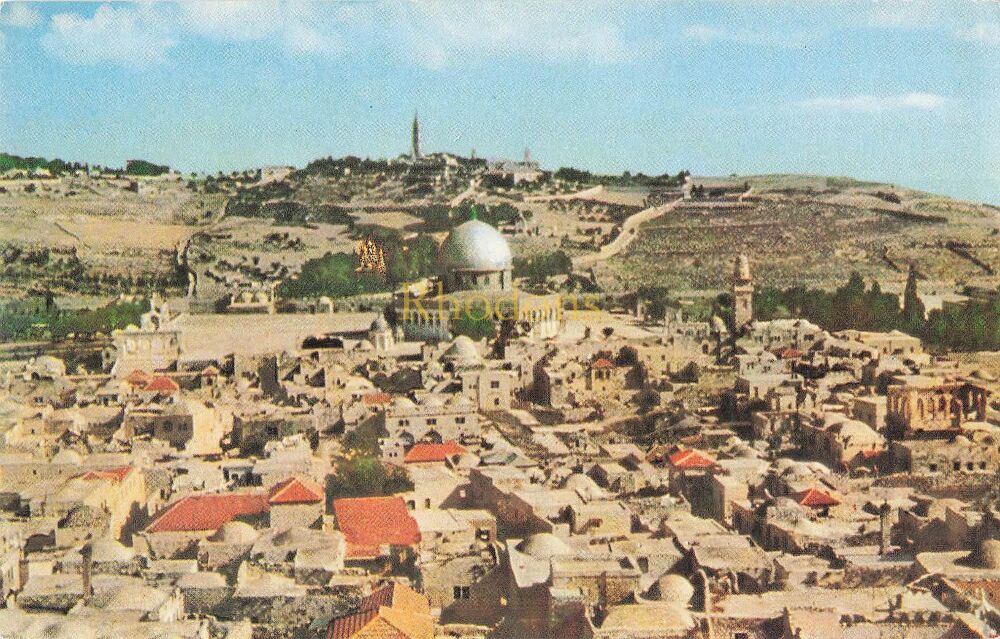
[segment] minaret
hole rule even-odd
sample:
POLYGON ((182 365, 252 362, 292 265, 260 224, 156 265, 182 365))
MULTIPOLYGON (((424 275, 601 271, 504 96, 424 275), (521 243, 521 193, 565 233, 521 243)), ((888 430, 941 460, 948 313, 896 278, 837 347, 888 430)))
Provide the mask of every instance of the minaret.
POLYGON ((420 140, 420 124, 417 112, 415 112, 412 126, 411 157, 415 159, 421 157, 420 140))
POLYGON ((733 283, 734 323, 737 331, 748 324, 753 320, 753 299, 754 287, 747 255, 741 254, 736 258, 734 266, 733 283))

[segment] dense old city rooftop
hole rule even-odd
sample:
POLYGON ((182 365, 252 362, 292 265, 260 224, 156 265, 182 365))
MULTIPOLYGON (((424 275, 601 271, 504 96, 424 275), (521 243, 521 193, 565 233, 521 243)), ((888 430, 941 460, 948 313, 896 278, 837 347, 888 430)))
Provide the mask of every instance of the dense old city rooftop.
MULTIPOLYGON (((320 162, 324 175, 270 170, 227 193, 247 216, 257 189, 336 187, 366 199, 350 211, 370 225, 402 219, 397 235, 359 234, 356 252, 280 261, 311 249, 292 223, 337 243, 329 218, 293 220, 272 228, 227 211, 171 254, 189 283, 152 294, 129 325, 59 337, 31 325, 0 356, 0 637, 187 637, 194 638, 827 639, 838 637, 984 638, 1000 632, 1000 513, 997 509, 1000 433, 995 354, 970 357, 902 330, 972 301, 913 269, 897 269, 899 294, 864 287, 852 299, 890 300, 904 319, 886 330, 833 330, 759 281, 755 253, 727 253, 724 268, 705 254, 698 271, 721 286, 613 291, 607 269, 620 254, 636 256, 654 227, 682 217, 726 225, 774 204, 743 179, 701 183, 684 174, 639 188, 584 184, 543 170, 533 161, 491 163, 422 151, 417 120, 410 154, 379 164, 320 162), (428 313, 410 317, 394 269, 407 269, 428 313), (311 282, 310 260, 322 262, 319 279, 342 277, 340 295, 300 291, 311 282), (513 315, 468 317, 450 310, 471 300, 490 309, 520 303, 513 315), (433 203, 451 202, 432 233, 409 233, 433 203), (259 253, 234 258, 236 247, 253 245, 259 253), (565 219, 585 223, 562 231, 565 219)), ((169 187, 169 174, 126 185, 137 198, 169 187)), ((878 215, 920 217, 882 196, 878 215)), ((75 179, 101 185, 116 178, 82 168, 75 179)), ((832 309, 847 303, 852 284, 827 297, 832 309)))

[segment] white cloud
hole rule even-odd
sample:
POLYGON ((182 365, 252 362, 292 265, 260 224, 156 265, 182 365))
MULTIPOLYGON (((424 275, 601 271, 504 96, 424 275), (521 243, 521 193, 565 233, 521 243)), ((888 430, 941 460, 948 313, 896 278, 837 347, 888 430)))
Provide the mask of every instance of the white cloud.
POLYGON ((819 33, 802 31, 770 32, 744 28, 736 29, 715 25, 699 24, 692 24, 682 29, 682 37, 705 44, 727 42, 781 48, 792 48, 804 46, 822 37, 819 33))
POLYGON ((25 3, 15 2, 0 2, 0 25, 21 28, 31 28, 39 25, 41 21, 41 17, 37 11, 25 3))
POLYGON ((177 43, 171 33, 166 17, 152 5, 141 5, 137 7, 115 7, 102 3, 91 18, 87 18, 74 13, 65 13, 52 16, 48 31, 41 38, 42 45, 51 54, 71 64, 93 64, 108 63, 131 67, 137 67, 164 60, 167 52, 177 43))
POLYGON ((923 0, 887 0, 878 2, 869 14, 869 22, 872 26, 889 29, 917 29, 931 26, 938 23, 947 7, 923 0))
POLYGON ((196 33, 223 40, 259 40, 273 35, 281 29, 283 20, 283 6, 277 2, 248 0, 226 0, 214 2, 185 2, 180 5, 185 26, 196 33))
POLYGON ((415 61, 424 66, 436 68, 471 59, 477 60, 517 57, 535 58, 548 63, 583 62, 598 64, 614 64, 630 60, 644 43, 628 43, 623 40, 620 27, 615 24, 618 18, 617 7, 609 4, 549 2, 539 3, 491 2, 473 5, 463 3, 434 1, 383 6, 382 17, 389 21, 391 33, 398 33, 403 42, 388 44, 403 45, 403 55, 412 55, 415 61))
POLYGON ((1000 23, 994 22, 979 22, 967 29, 959 30, 956 35, 961 39, 968 41, 990 46, 1000 46, 1000 23))
POLYGON ((186 2, 181 5, 184 26, 194 32, 209 38, 226 41, 260 41, 273 39, 282 43, 290 52, 298 54, 336 54, 342 51, 342 47, 338 21, 341 11, 331 5, 316 5, 296 1, 280 2, 269 0, 228 0, 220 2, 186 2))
POLYGON ((860 95, 837 97, 820 97, 799 101, 799 105, 806 108, 833 111, 858 112, 879 112, 905 110, 932 110, 941 108, 951 102, 951 98, 929 93, 911 92, 909 93, 886 96, 860 95))

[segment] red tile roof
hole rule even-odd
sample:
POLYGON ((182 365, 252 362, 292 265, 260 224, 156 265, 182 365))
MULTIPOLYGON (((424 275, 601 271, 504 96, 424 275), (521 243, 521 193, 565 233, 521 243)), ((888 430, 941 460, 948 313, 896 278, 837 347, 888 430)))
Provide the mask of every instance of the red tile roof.
POLYGON ((615 368, 615 364, 608 359, 603 357, 598 359, 592 363, 591 368, 596 369, 604 369, 615 368))
MULTIPOLYGON (((334 618, 329 623, 327 635, 328 639, 349 639, 353 637, 373 619, 378 613, 378 607, 372 609, 364 610, 334 618)), ((400 633, 399 637, 405 637, 400 633)))
POLYGON ((146 391, 160 392, 173 393, 179 391, 179 385, 173 380, 164 376, 156 376, 151 379, 144 389, 146 391))
POLYGON ((328 625, 327 639, 348 639, 359 636, 374 637, 381 639, 408 639, 425 636, 421 629, 431 631, 433 624, 429 616, 430 611, 429 602, 426 597, 406 586, 395 582, 391 582, 374 591, 362 600, 355 612, 333 618, 328 625), (369 625, 377 617, 381 617, 381 625, 369 625), (404 620, 416 621, 416 624, 399 623, 404 620), (419 623, 421 617, 426 618, 427 625, 419 623), (366 626, 368 630, 361 632, 366 626))
POLYGON ((200 375, 205 376, 218 376, 220 373, 219 369, 212 365, 207 365, 200 373, 200 375))
POLYGON ((448 441, 440 444, 424 443, 419 443, 415 445, 408 451, 404 457, 404 463, 434 462, 442 462, 456 455, 464 454, 467 451, 455 441, 448 441))
POLYGON ((257 516, 269 512, 268 495, 259 493, 223 493, 221 494, 189 495, 175 502, 158 513, 146 528, 145 532, 202 531, 216 531, 224 524, 241 516, 257 516))
POLYGON ((383 497, 346 498, 334 500, 333 506, 339 528, 344 535, 348 544, 348 557, 358 558, 378 556, 380 546, 385 545, 408 546, 418 543, 421 538, 417 523, 410 515, 402 498, 398 496, 383 497))
POLYGON ((387 404, 391 401, 392 395, 385 392, 376 392, 363 395, 362 399, 364 404, 371 406, 387 404))
POLYGON ((145 386, 152 379, 151 375, 139 369, 135 369, 126 377, 126 381, 133 386, 145 386))
POLYGON ((325 495, 323 489, 317 484, 311 480, 297 477, 291 477, 273 486, 269 494, 269 503, 273 505, 278 504, 309 504, 323 501, 325 495))
POLYGON ((79 476, 84 480, 94 480, 109 479, 117 483, 122 481, 132 470, 132 466, 128 465, 125 466, 89 471, 79 476))
POLYGON ((777 349, 773 354, 782 359, 795 359, 801 357, 803 353, 795 348, 788 347, 781 349, 777 349))
POLYGON ((810 488, 793 495, 796 502, 803 506, 815 508, 838 505, 840 502, 832 495, 829 492, 815 488, 810 488))
POLYGON ((695 449, 688 449, 675 452, 669 458, 670 464, 676 468, 687 469, 709 468, 716 465, 715 460, 707 454, 695 449))
POLYGON ((958 590, 977 599, 979 598, 979 592, 981 591, 989 603, 994 607, 1000 606, 1000 580, 992 579, 963 579, 947 578, 958 590))

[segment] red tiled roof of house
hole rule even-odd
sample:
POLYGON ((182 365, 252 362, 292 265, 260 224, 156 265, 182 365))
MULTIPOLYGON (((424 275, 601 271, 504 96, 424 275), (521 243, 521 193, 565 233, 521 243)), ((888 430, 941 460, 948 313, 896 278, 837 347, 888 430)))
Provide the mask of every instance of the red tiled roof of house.
POLYGON ((815 488, 810 488, 795 494, 794 498, 797 503, 803 506, 815 508, 838 505, 841 502, 828 492, 815 488))
POLYGON ((224 524, 241 516, 255 516, 264 514, 269 511, 268 495, 259 493, 222 493, 220 494, 190 495, 182 498, 162 510, 144 530, 147 532, 198 531, 215 531, 224 524))
POLYGON ((802 352, 794 348, 790 347, 785 348, 776 350, 774 353, 778 358, 783 359, 794 359, 798 358, 802 356, 802 352))
POLYGON ((277 484, 271 489, 268 500, 270 504, 304 504, 315 503, 323 501, 325 495, 323 489, 312 480, 296 477, 291 477, 277 484))
POLYGON ((117 483, 122 481, 132 470, 132 466, 128 465, 125 466, 88 471, 79 476, 84 480, 94 480, 109 479, 117 483))
POLYGON ((371 406, 387 404, 391 401, 392 395, 385 392, 374 392, 363 395, 362 399, 364 404, 371 406))
POLYGON ((426 443, 420 443, 416 444, 408 451, 404 457, 404 463, 437 462, 442 462, 454 455, 459 455, 463 454, 467 451, 455 441, 448 441, 440 444, 426 443))
MULTIPOLYGON (((367 610, 363 610, 333 618, 329 623, 327 635, 328 639, 351 639, 373 619, 378 613, 378 607, 367 610)), ((400 632, 398 637, 404 637, 400 632)))
POLYGON ((218 376, 220 373, 219 369, 212 365, 207 365, 200 373, 200 375, 205 376, 218 376))
POLYGON ((328 625, 327 639, 350 639, 356 637, 387 639, 423 639, 433 636, 433 621, 430 615, 429 601, 425 596, 402 584, 391 582, 377 589, 362 600, 356 611, 333 618, 328 625))
POLYGON ((884 448, 873 448, 871 449, 863 450, 859 453, 863 458, 868 459, 874 458, 878 457, 882 455, 886 452, 884 448))
POLYGON ((608 359, 603 357, 596 360, 592 363, 591 368, 596 369, 604 369, 615 368, 615 364, 608 359))
POLYGON ((180 390, 179 385, 173 380, 164 376, 156 376, 151 379, 144 389, 146 391, 173 393, 180 390))
POLYGON ((994 579, 964 579, 948 578, 948 581, 952 583, 957 589, 966 594, 974 596, 978 599, 980 590, 989 602, 994 607, 1000 606, 1000 580, 994 579))
POLYGON ((687 469, 708 468, 716 465, 715 460, 707 454, 695 449, 687 449, 678 451, 669 456, 669 460, 671 465, 677 468, 687 469))
POLYGON ((139 369, 135 369, 126 377, 126 381, 131 385, 136 386, 145 386, 152 379, 151 375, 139 369))
POLYGON ((407 510, 404 500, 398 496, 380 497, 346 498, 334 500, 333 506, 339 528, 344 535, 348 544, 348 557, 356 558, 377 556, 381 545, 409 546, 418 543, 421 538, 417 524, 407 510))
POLYGON ((391 582, 377 589, 363 599, 357 609, 362 610, 377 609, 384 606, 405 610, 410 612, 428 614, 430 610, 429 603, 426 597, 406 585, 395 582, 391 582))

